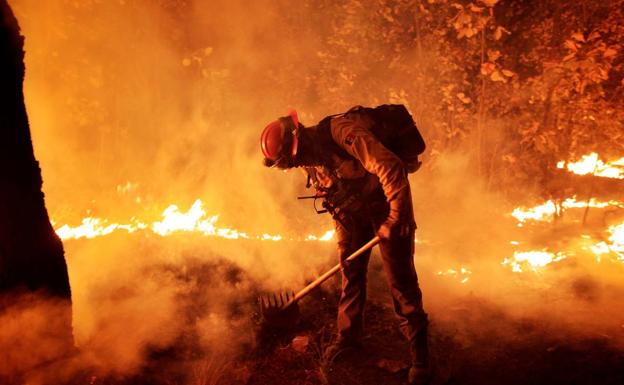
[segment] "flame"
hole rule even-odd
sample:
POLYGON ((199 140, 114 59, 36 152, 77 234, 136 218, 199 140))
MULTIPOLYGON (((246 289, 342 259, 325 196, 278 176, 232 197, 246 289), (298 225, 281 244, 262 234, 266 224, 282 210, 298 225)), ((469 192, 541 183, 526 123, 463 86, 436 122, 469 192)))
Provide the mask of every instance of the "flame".
POLYGON ((600 160, 597 153, 590 153, 590 154, 582 156, 581 160, 574 162, 569 162, 561 161, 557 163, 557 168, 564 169, 565 167, 569 171, 579 175, 583 175, 592 174, 596 176, 603 177, 620 179, 624 179, 624 157, 614 161, 606 163, 600 160))
MULTIPOLYGON (((90 217, 84 218, 79 226, 71 227, 66 224, 55 230, 59 237, 64 240, 86 238, 93 238, 107 235, 119 230, 124 230, 131 233, 141 230, 147 230, 161 236, 166 236, 180 232, 189 232, 228 239, 249 239, 279 241, 284 239, 283 235, 266 233, 259 235, 252 235, 227 227, 218 227, 218 215, 208 216, 203 208, 203 202, 197 199, 187 212, 182 212, 177 205, 170 205, 162 212, 162 220, 148 224, 133 218, 129 224, 109 223, 105 219, 90 217)), ((330 230, 319 236, 309 235, 302 240, 315 241, 331 241, 334 236, 334 230, 330 230)), ((292 238, 288 239, 297 240, 292 238)))
MULTIPOLYGON (((515 218, 520 222, 523 223, 529 220, 536 221, 552 221, 557 210, 555 203, 551 200, 550 200, 540 205, 530 208, 522 207, 515 208, 511 214, 515 218)), ((584 208, 588 207, 593 208, 605 208, 613 206, 621 207, 624 203, 615 200, 603 201, 599 201, 592 197, 589 201, 577 201, 575 195, 571 198, 567 198, 560 204, 561 209, 584 208)))
POLYGON ((624 262, 624 222, 618 225, 613 225, 609 227, 607 231, 610 235, 608 239, 609 243, 602 241, 589 247, 589 248, 596 256, 597 261, 600 262, 603 256, 611 253, 615 254, 620 262, 624 262))
POLYGON ((445 271, 439 271, 438 270, 437 275, 444 276, 450 276, 451 278, 460 279, 460 284, 465 284, 469 279, 472 274, 471 270, 465 267, 460 267, 458 270, 454 269, 448 269, 445 271))
POLYGON ((553 253, 544 250, 536 251, 514 252, 513 258, 505 258, 501 264, 505 266, 511 266, 513 272, 524 272, 529 269, 533 271, 538 271, 538 269, 555 262, 561 261, 567 257, 563 252, 553 253))
POLYGON ((335 230, 329 230, 321 236, 317 237, 313 235, 308 235, 305 239, 305 240, 310 241, 327 241, 332 240, 335 234, 335 230))
POLYGON ((81 225, 75 227, 71 227, 66 224, 55 230, 58 236, 63 240, 68 239, 91 238, 107 235, 118 230, 124 230, 130 233, 144 229, 148 226, 138 221, 132 224, 120 224, 116 223, 108 224, 106 221, 99 218, 87 217, 82 220, 81 225))
POLYGON ((550 220, 553 216, 556 211, 556 207, 553 201, 551 199, 545 203, 531 208, 519 207, 514 209, 511 215, 519 221, 524 222, 528 220, 541 221, 550 220))

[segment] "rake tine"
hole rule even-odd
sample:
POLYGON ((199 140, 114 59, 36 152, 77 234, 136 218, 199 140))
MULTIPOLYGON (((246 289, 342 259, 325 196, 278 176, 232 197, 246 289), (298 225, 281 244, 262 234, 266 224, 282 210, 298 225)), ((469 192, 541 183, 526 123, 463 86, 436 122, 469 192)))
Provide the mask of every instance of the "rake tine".
POLYGON ((280 292, 280 308, 281 306, 282 308, 285 303, 284 299, 283 294, 284 293, 280 292))

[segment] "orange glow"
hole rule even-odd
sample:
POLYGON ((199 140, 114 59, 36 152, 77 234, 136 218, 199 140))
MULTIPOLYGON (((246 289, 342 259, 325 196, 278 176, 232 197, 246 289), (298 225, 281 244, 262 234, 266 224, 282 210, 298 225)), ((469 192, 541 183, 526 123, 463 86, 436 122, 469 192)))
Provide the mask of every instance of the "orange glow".
POLYGON ((545 250, 539 251, 514 252, 513 257, 504 259, 501 265, 510 266, 513 272, 525 272, 530 270, 535 271, 552 263, 560 261, 566 258, 565 254, 561 252, 556 253, 552 253, 545 250))
MULTIPOLYGON (((161 236, 167 236, 174 233, 187 232, 228 239, 248 239, 278 241, 284 240, 284 236, 277 234, 269 234, 253 235, 227 227, 218 226, 218 215, 207 216, 203 208, 203 202, 197 199, 187 212, 182 212, 177 205, 171 205, 163 211, 161 220, 150 224, 134 219, 128 224, 110 223, 105 219, 89 217, 83 219, 81 225, 73 227, 66 224, 55 230, 59 237, 64 240, 86 238, 93 238, 107 235, 119 230, 123 230, 131 233, 141 230, 148 230, 161 236)), ((334 237, 334 230, 329 230, 319 236, 309 235, 301 239, 309 241, 331 241, 334 237)), ((300 240, 292 237, 288 240, 300 240)))
POLYGON ((521 207, 514 209, 511 215, 519 221, 522 222, 526 222, 527 220, 542 221, 547 221, 551 220, 553 216, 556 211, 556 207, 553 201, 549 199, 546 203, 530 208, 521 207))
POLYGON ((597 153, 590 153, 590 154, 582 156, 581 160, 574 162, 569 162, 561 161, 557 163, 557 167, 561 169, 565 168, 569 171, 579 175, 583 175, 592 174, 601 177, 624 179, 624 157, 611 162, 604 162, 600 160, 597 153))
POLYGON ((461 284, 464 284, 469 281, 471 274, 472 276, 472 272, 471 270, 463 266, 458 269, 448 269, 445 271, 439 271, 438 270, 437 275, 442 276, 448 276, 455 279, 459 279, 461 284))
POLYGON ((91 238, 107 235, 118 230, 124 230, 130 233, 143 229, 147 227, 144 223, 136 222, 129 224, 108 223, 100 218, 87 217, 82 220, 82 224, 75 227, 71 227, 66 224, 55 230, 58 236, 63 240, 68 239, 91 238))
POLYGON ((308 235, 305 239, 305 240, 310 241, 327 241, 332 240, 335 234, 335 230, 330 230, 325 233, 319 237, 317 237, 313 235, 308 235))
MULTIPOLYGON (((546 202, 537 206, 529 208, 521 207, 515 208, 511 214, 515 218, 520 222, 523 223, 530 220, 535 221, 552 221, 557 210, 555 203, 551 199, 546 202)), ((593 208, 606 208, 612 206, 620 206, 624 204, 623 202, 613 200, 607 201, 599 201, 592 197, 589 201, 577 201, 576 197, 575 197, 565 199, 561 204, 561 209, 584 208, 588 207, 593 208)))
POLYGON ((600 262, 603 256, 611 253, 615 254, 617 260, 624 262, 624 223, 620 223, 622 224, 610 226, 607 231, 610 235, 608 239, 609 243, 605 241, 602 241, 589 247, 589 248, 596 256, 597 261, 600 262))

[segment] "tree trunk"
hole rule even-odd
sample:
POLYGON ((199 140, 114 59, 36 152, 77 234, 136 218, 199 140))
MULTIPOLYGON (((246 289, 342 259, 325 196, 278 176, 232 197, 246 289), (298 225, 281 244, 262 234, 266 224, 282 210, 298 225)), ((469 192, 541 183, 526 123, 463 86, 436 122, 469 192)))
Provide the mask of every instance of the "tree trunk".
POLYGON ((71 324, 71 295, 67 267, 64 256, 63 245, 51 226, 44 201, 40 168, 34 156, 23 94, 24 64, 23 38, 16 19, 6 0, 0 0, 0 320, 2 331, 0 335, 0 378, 24 362, 11 362, 18 348, 14 343, 28 346, 30 358, 29 365, 17 368, 22 371, 56 359, 66 354, 73 343, 71 324), (12 336, 2 319, 25 321, 32 318, 20 318, 26 309, 48 309, 39 319, 45 321, 37 323, 43 330, 33 330, 34 326, 28 323, 21 325, 20 335, 12 336), (24 339, 26 335, 33 336, 33 340, 24 339), (32 355, 40 358, 33 361, 32 355))

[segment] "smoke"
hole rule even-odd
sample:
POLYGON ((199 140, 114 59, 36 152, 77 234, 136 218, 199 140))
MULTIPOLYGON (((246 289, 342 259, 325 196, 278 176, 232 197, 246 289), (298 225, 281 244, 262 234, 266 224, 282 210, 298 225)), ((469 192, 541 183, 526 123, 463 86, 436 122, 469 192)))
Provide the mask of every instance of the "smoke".
MULTIPOLYGON (((371 66, 366 53, 391 54, 392 46, 359 47, 357 41, 342 42, 348 55, 333 54, 327 41, 340 42, 345 36, 331 36, 327 21, 334 9, 325 3, 314 9, 282 1, 58 1, 12 0, 12 4, 26 39, 26 99, 36 156, 41 163, 47 207, 56 223, 76 223, 87 214, 124 222, 133 216, 150 221, 171 203, 184 208, 200 197, 208 214, 220 214, 219 223, 251 233, 319 234, 332 227, 329 217, 315 215, 310 206, 293 198, 306 193, 302 176, 297 170, 283 173, 263 168, 258 143, 259 133, 265 124, 295 107, 306 125, 356 104, 407 102, 399 87, 420 87, 397 71, 371 66)), ((94 240, 69 241, 65 244, 73 295, 75 339, 81 350, 80 364, 123 375, 141 370, 151 353, 165 351, 172 346, 192 346, 205 353, 230 357, 253 346, 252 300, 259 291, 298 287, 336 261, 333 246, 315 243, 209 240, 196 236, 159 238, 147 233, 114 235, 94 240)), ((427 308, 434 320, 449 317, 448 308, 462 302, 470 295, 489 300, 509 316, 549 317, 574 330, 590 326, 609 332, 621 324, 619 270, 587 263, 564 263, 548 273, 514 274, 499 263, 513 253, 510 240, 540 244, 539 235, 519 231, 509 213, 513 207, 471 171, 469 151, 461 148, 454 152, 425 155, 426 168, 410 177, 418 226, 416 262, 427 308), (472 272, 466 284, 437 272, 464 266, 472 272)), ((364 6, 344 13, 344 27, 369 31, 376 27, 364 6)), ((404 60, 429 72, 438 64, 435 50, 429 55, 412 55, 404 60)), ((421 105, 412 105, 427 140, 446 140, 427 126, 428 116, 421 105)), ((419 95, 429 103, 432 95, 419 88, 419 95)))
MULTIPOLYGON (((498 327, 504 331, 509 320, 534 319, 549 325, 569 339, 601 336, 620 346, 624 343, 621 337, 622 313, 624 309, 619 298, 624 288, 621 283, 622 267, 620 263, 606 260, 599 263, 584 248, 580 234, 594 231, 581 226, 582 211, 566 213, 567 219, 557 226, 550 223, 534 226, 518 227, 515 219, 510 216, 513 206, 498 194, 487 190, 486 183, 470 173, 466 155, 453 154, 438 160, 435 168, 414 176, 412 180, 416 217, 420 227, 417 232, 416 263, 427 309, 433 313, 433 319, 443 323, 452 321, 458 308, 473 314, 482 311, 468 304, 493 307, 504 315, 503 319, 488 319, 489 327, 498 327), (521 273, 513 272, 510 266, 501 264, 507 258, 511 258, 516 250, 543 250, 564 251, 568 257, 544 269, 526 269, 521 273), (449 268, 459 271, 462 266, 471 272, 461 275, 444 275, 449 268), (464 284, 459 283, 463 278, 469 278, 464 284)), ((498 336, 505 339, 514 338, 515 332, 510 330, 508 335, 497 331, 498 336)), ((472 321, 468 327, 481 328, 481 321, 472 321)), ((594 221, 604 214, 596 212, 594 221)))

